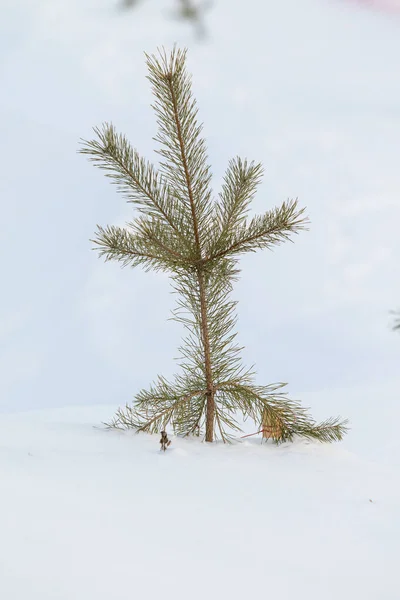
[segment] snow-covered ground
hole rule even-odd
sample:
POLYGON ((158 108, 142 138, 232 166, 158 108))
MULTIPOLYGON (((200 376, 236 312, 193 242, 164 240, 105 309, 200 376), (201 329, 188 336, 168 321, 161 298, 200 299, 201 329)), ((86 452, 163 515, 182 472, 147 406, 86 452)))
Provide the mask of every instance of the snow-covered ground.
MULTIPOLYGON (((108 418, 114 407, 94 407, 86 409, 71 409, 3 416, 0 422, 1 509, 0 514, 0 597, 4 600, 130 600, 134 598, 176 600, 215 598, 237 599, 263 597, 303 600, 399 600, 397 575, 400 532, 400 488, 398 467, 365 459, 362 452, 349 452, 344 444, 326 446, 302 442, 276 447, 251 438, 232 446, 200 444, 197 440, 175 440, 165 454, 159 452, 158 437, 97 429, 92 425, 108 418)), ((369 443, 379 444, 380 431, 369 443)))

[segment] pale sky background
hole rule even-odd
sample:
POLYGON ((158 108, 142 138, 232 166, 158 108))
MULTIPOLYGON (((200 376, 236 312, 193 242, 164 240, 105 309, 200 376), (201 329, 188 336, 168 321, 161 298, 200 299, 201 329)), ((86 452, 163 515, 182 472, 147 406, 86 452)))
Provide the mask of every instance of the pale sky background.
POLYGON ((293 397, 327 398, 321 416, 353 414, 351 389, 365 388, 382 409, 400 396, 400 336, 391 331, 389 309, 400 307, 400 166, 400 14, 387 14, 340 0, 216 0, 206 16, 207 38, 199 42, 189 25, 170 19, 175 0, 144 0, 132 11, 119 12, 112 0, 2 0, 0 21, 1 201, 0 411, 11 411, 76 404, 124 404, 159 374, 173 375, 181 331, 178 325, 167 320, 174 305, 167 277, 103 263, 91 249, 90 239, 97 224, 122 223, 131 217, 132 209, 100 173, 77 153, 79 137, 91 137, 91 127, 109 119, 126 134, 143 155, 156 161, 152 137, 156 132, 143 54, 174 43, 189 47, 189 63, 209 151, 216 193, 229 159, 236 154, 263 162, 266 174, 253 207, 259 213, 290 197, 298 196, 311 218, 311 229, 272 253, 265 251, 241 259, 242 277, 234 293, 239 302, 239 341, 246 346, 244 361, 256 364, 259 384, 287 381, 293 397))

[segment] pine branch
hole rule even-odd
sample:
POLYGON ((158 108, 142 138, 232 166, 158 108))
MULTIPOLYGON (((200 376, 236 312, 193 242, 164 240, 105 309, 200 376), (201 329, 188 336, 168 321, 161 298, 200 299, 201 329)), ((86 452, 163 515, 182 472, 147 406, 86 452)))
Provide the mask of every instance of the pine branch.
POLYGON ((294 432, 295 434, 304 438, 314 440, 325 443, 331 443, 337 441, 341 441, 346 433, 349 431, 348 420, 340 420, 340 418, 331 418, 319 424, 316 424, 311 420, 310 426, 306 427, 297 427, 294 432))
POLYGON ((112 124, 104 123, 101 128, 95 127, 94 129, 97 139, 88 141, 82 140, 81 154, 88 155, 90 160, 101 169, 107 171, 106 176, 112 179, 117 186, 119 192, 123 194, 127 200, 135 205, 142 214, 160 219, 169 226, 183 246, 190 247, 187 237, 184 233, 183 224, 185 220, 179 203, 165 180, 148 161, 140 157, 139 153, 131 146, 125 135, 117 133, 112 124))
POLYGON ((340 441, 348 430, 346 419, 342 421, 338 418, 331 418, 318 425, 309 415, 307 409, 301 406, 299 402, 288 398, 286 393, 276 391, 283 388, 286 384, 279 383, 268 386, 257 386, 247 383, 228 382, 220 385, 219 389, 231 398, 231 406, 235 406, 245 417, 249 417, 262 428, 263 421, 267 418, 272 430, 277 430, 279 434, 272 434, 273 439, 278 443, 286 441, 293 441, 295 435, 324 442, 340 441))
POLYGON ((174 48, 169 57, 164 50, 159 50, 159 56, 146 55, 149 72, 149 77, 156 100, 153 106, 156 114, 159 129, 155 140, 161 144, 158 153, 166 160, 161 163, 161 171, 181 202, 187 209, 187 224, 191 223, 194 241, 199 259, 201 258, 201 250, 206 233, 211 227, 211 216, 212 208, 210 183, 211 179, 210 168, 207 162, 205 142, 201 135, 202 125, 197 122, 197 107, 191 91, 191 78, 185 69, 186 51, 174 48))
POLYGON ((281 206, 267 212, 263 215, 254 217, 249 223, 238 228, 232 235, 228 242, 223 245, 222 249, 217 249, 215 253, 208 258, 212 261, 225 256, 232 256, 246 252, 253 252, 257 249, 268 248, 286 241, 291 241, 289 236, 305 229, 309 219, 303 216, 305 209, 297 209, 298 204, 297 200, 291 200, 283 203, 281 206))
POLYGON ((189 170, 189 162, 187 150, 187 143, 185 143, 183 129, 180 118, 179 113, 182 106, 178 107, 178 95, 174 85, 172 67, 170 72, 166 74, 166 80, 171 97, 173 108, 173 116, 176 128, 176 133, 179 144, 180 154, 180 158, 182 163, 187 190, 191 211, 196 247, 198 248, 199 258, 201 258, 201 246, 199 232, 199 227, 196 206, 193 189, 192 176, 189 170))
POLYGON ((190 257, 190 255, 186 255, 181 252, 181 247, 177 243, 176 238, 167 230, 166 230, 161 221, 155 218, 139 218, 129 224, 129 225, 145 243, 152 247, 158 248, 165 256, 169 256, 174 263, 187 264, 191 265, 193 262, 190 257))
POLYGON ((225 175, 221 193, 219 195, 219 201, 215 207, 216 233, 217 233, 211 254, 222 245, 235 233, 238 227, 243 225, 245 221, 252 200, 263 173, 262 164, 249 163, 237 157, 230 161, 227 171, 225 175))
POLYGON ((200 423, 204 408, 205 394, 206 390, 194 390, 187 386, 188 382, 178 376, 174 385, 169 384, 164 378, 159 377, 157 383, 148 390, 142 390, 136 395, 133 407, 126 405, 125 410, 119 409, 113 421, 106 425, 111 428, 131 428, 140 431, 153 433, 163 431, 171 421, 175 432, 182 435, 188 435, 194 432, 200 423))
POLYGON ((127 229, 115 226, 108 226, 105 228, 98 226, 95 239, 92 240, 99 251, 99 255, 105 257, 105 261, 115 260, 121 263, 123 267, 128 266, 134 267, 138 266, 142 266, 147 270, 151 268, 156 270, 169 271, 178 269, 186 264, 185 259, 179 255, 177 256, 167 250, 159 243, 154 242, 150 237, 147 238, 142 235, 135 234, 127 229))

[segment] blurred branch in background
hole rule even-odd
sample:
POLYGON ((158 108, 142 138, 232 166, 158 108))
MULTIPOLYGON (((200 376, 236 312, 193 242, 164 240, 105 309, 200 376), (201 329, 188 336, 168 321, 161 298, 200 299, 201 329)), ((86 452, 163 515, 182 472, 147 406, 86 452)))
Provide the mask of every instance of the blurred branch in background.
MULTIPOLYGON (((177 6, 171 13, 174 18, 182 21, 186 21, 192 23, 199 38, 205 38, 206 32, 204 22, 204 14, 212 5, 212 1, 204 0, 200 2, 195 2, 192 0, 175 0, 177 6)), ((124 9, 129 9, 138 5, 142 0, 123 0, 121 7, 124 9)))
POLYGON ((400 309, 397 311, 391 311, 391 314, 395 315, 395 317, 393 325, 393 330, 396 331, 400 331, 400 309))
POLYGON ((379 11, 389 13, 400 13, 400 0, 342 0, 344 3, 357 5, 361 8, 371 10, 379 11))

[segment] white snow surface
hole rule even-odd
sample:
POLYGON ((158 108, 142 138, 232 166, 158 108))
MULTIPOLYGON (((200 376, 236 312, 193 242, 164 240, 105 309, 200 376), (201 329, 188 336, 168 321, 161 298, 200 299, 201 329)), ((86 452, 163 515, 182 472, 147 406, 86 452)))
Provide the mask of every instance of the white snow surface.
MULTIPOLYGON (((1 509, 0 514, 0 597, 4 600, 126 600, 134 598, 175 600, 209 598, 235 599, 262 597, 338 600, 398 600, 397 572, 400 525, 398 514, 400 499, 398 464, 364 458, 362 450, 351 452, 345 444, 325 445, 302 442, 280 445, 260 444, 260 438, 248 438, 232 446, 202 444, 198 439, 174 439, 166 453, 160 453, 157 436, 105 430, 94 426, 110 416, 115 407, 104 406, 3 415, 0 422, 1 509)), ((376 446, 378 434, 367 443, 376 446)))

